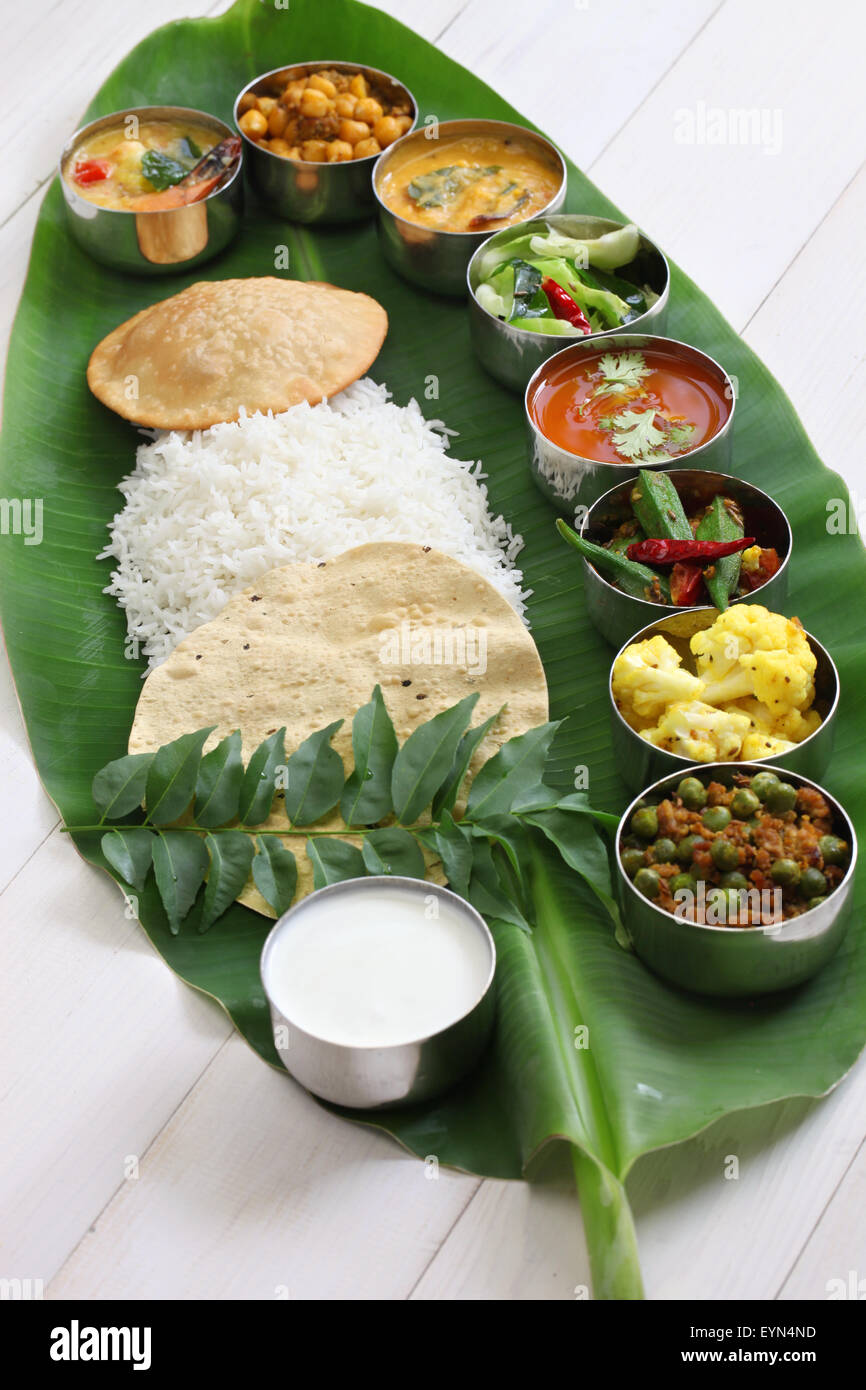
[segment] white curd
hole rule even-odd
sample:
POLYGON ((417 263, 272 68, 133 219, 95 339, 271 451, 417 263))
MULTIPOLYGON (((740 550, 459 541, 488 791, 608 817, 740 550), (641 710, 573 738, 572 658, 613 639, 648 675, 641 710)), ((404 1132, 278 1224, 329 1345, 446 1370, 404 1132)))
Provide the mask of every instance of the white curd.
POLYGON ((397 1045, 435 1034, 467 1013, 480 998, 490 975, 492 954, 488 938, 460 907, 419 882, 417 890, 394 885, 361 887, 357 891, 309 898, 274 938, 266 967, 265 984, 270 997, 288 1022, 319 1038, 338 1044, 365 1047, 397 1045))

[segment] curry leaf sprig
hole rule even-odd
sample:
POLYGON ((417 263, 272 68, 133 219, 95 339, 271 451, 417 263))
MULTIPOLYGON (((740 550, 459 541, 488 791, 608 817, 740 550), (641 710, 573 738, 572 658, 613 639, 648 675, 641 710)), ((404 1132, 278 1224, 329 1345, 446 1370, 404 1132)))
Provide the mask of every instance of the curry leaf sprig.
POLYGON ((529 929, 531 837, 544 837, 591 886, 616 920, 605 836, 617 818, 591 809, 585 792, 564 792, 552 784, 551 746, 559 723, 546 723, 508 741, 479 770, 471 784, 462 817, 453 814, 474 754, 500 714, 470 728, 476 693, 418 726, 400 746, 379 685, 354 717, 352 727, 354 769, 348 777, 332 742, 342 719, 314 733, 286 758, 285 727, 271 732, 243 766, 241 733, 235 730, 204 755, 203 748, 214 726, 184 735, 150 753, 127 755, 108 764, 93 779, 93 799, 102 817, 97 824, 64 827, 72 834, 101 833, 101 849, 112 870, 131 891, 142 891, 151 872, 173 934, 191 917, 204 932, 226 912, 250 878, 277 916, 289 908, 297 888, 299 866, 289 843, 303 838, 315 888, 371 873, 424 878, 428 867, 424 851, 440 860, 449 885, 488 917, 529 929), (322 829, 322 818, 339 810, 342 829, 322 829))

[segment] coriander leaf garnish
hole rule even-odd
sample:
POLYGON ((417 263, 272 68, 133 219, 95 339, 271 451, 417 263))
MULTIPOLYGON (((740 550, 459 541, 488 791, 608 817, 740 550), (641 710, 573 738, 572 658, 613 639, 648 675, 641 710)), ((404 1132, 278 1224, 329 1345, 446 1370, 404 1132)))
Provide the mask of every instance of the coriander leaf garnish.
POLYGON ((670 450, 683 448, 688 445, 695 432, 695 425, 685 422, 672 423, 667 433, 667 443, 670 450))
POLYGON ((670 422, 658 412, 652 409, 640 411, 627 409, 612 417, 605 417, 599 420, 599 428, 612 432, 612 443, 617 452, 630 461, 645 463, 658 463, 667 461, 678 451, 686 447, 695 431, 695 426, 687 422, 670 422))
POLYGON ((608 353, 603 354, 599 362, 599 369, 605 379, 593 391, 592 398, 608 393, 622 394, 630 390, 637 390, 646 376, 652 371, 646 364, 643 354, 638 351, 629 351, 619 355, 608 353))
POLYGON ((612 421, 612 443, 617 452, 630 461, 654 462, 668 457, 667 452, 662 449, 667 436, 655 423, 656 412, 652 409, 643 411, 626 410, 617 415, 612 421))

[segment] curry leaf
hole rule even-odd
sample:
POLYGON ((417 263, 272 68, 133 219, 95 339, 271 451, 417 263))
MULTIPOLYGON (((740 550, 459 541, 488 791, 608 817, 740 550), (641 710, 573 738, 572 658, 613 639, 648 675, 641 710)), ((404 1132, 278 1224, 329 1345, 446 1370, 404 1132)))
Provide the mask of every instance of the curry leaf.
POLYGON ((608 851, 590 816, 555 809, 529 814, 525 818, 528 823, 538 827, 559 852, 565 863, 583 877, 604 905, 613 920, 619 944, 630 948, 630 942, 621 918, 613 892, 608 851))
POLYGON ((484 837, 501 847, 509 862, 522 891, 526 891, 523 866, 527 859, 528 847, 525 830, 517 817, 513 815, 487 817, 482 823, 472 822, 469 830, 474 837, 484 837))
POLYGON ((202 838, 189 832, 168 830, 159 832, 153 839, 153 863, 157 887, 165 909, 172 934, 178 934, 180 925, 192 906, 208 868, 208 853, 202 838))
POLYGON ((399 821, 406 825, 418 819, 448 777, 461 739, 479 697, 476 692, 416 728, 400 749, 394 763, 392 778, 393 804, 399 821))
POLYGON ((230 831, 219 835, 207 835, 204 841, 210 860, 199 931, 204 932, 221 916, 238 896, 248 879, 254 851, 253 841, 249 835, 241 831, 230 831))
POLYGON ((493 815, 510 814, 515 801, 527 786, 535 786, 541 783, 552 740, 559 726, 559 721, 538 726, 524 734, 511 739, 487 762, 474 779, 468 798, 466 816, 476 820, 493 815))
POLYGON ((340 756, 330 745, 331 740, 344 721, 340 719, 308 737, 290 757, 287 764, 287 785, 285 797, 285 808, 291 825, 310 825, 336 806, 344 786, 345 772, 340 756))
POLYGON ((541 781, 518 792, 511 804, 511 815, 523 816, 527 813, 555 807, 561 804, 561 792, 541 781))
POLYGON ((119 827, 102 836, 101 845, 104 854, 109 863, 117 872, 123 881, 140 891, 143 887, 152 861, 153 834, 149 829, 134 827, 119 827))
POLYGON ((426 871, 424 857, 414 836, 409 831, 393 826, 373 831, 364 837, 362 856, 367 872, 376 875, 393 875, 424 879, 426 871))
POLYGON ((449 811, 444 810, 438 825, 426 828, 417 835, 425 845, 439 855, 447 880, 452 890, 465 897, 467 894, 473 859, 473 850, 470 831, 455 821, 449 811))
POLYGON ((145 800, 149 820, 156 825, 167 824, 176 820, 188 807, 193 797, 203 745, 215 726, 211 726, 193 733, 184 735, 159 749, 154 755, 147 774, 145 800))
POLYGON ((240 732, 236 730, 223 740, 208 754, 204 756, 199 766, 195 788, 194 818, 197 825, 207 828, 224 826, 238 815, 240 791, 244 776, 244 770, 241 755, 242 742, 240 732))
POLYGON ((285 847, 278 836, 265 834, 256 836, 257 852, 252 862, 253 880, 259 892, 279 918, 291 905, 296 890, 298 873, 295 855, 285 847))
POLYGON ((139 807, 144 800, 146 783, 149 769, 154 757, 153 752, 127 755, 108 764, 95 775, 92 785, 93 800, 105 818, 115 818, 123 816, 139 807))
POLYGON ((600 826, 614 835, 619 826, 619 819, 616 815, 598 810, 590 805, 587 791, 575 791, 560 798, 557 803, 558 809, 564 811, 588 815, 600 826))
POLYGON ((323 836, 307 839, 307 854, 313 866, 314 887, 318 889, 334 883, 366 875, 366 868, 361 850, 341 839, 323 836))
POLYGON ((275 794, 277 769, 285 766, 285 725, 263 741, 252 755, 243 776, 239 799, 239 819, 243 825, 260 825, 267 820, 272 808, 275 794))
POLYGON ((482 724, 464 734, 459 743, 454 761, 447 780, 436 794, 432 806, 432 812, 434 819, 438 820, 443 810, 451 811, 457 799, 464 778, 467 772, 474 753, 492 726, 500 717, 505 706, 482 724))
POLYGON ((377 823, 393 810, 391 791, 391 775, 398 748, 397 737, 378 683, 369 702, 358 710, 353 720, 352 733, 354 769, 345 785, 341 800, 341 814, 346 825, 364 825, 377 823))
POLYGON ((470 903, 485 916, 494 920, 509 922, 527 932, 532 931, 523 913, 505 888, 490 845, 486 838, 479 838, 474 840, 472 870, 467 895, 470 903))

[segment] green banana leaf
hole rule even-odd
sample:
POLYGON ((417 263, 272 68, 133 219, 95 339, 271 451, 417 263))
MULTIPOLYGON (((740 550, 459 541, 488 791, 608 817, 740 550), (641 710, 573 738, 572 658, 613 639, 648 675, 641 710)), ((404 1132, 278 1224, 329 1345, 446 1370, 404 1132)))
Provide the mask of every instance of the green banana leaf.
MULTIPOLYGON (((517 1178, 551 1139, 572 1144, 597 1297, 637 1297, 642 1293, 624 1179, 640 1154, 686 1139, 727 1112, 791 1096, 824 1094, 851 1067, 865 1039, 866 980, 861 883, 851 931, 839 955, 815 980, 786 996, 743 1003, 713 1003, 668 988, 615 943, 610 923, 572 876, 539 847, 532 866, 537 920, 533 935, 499 924, 499 1014, 495 1041, 483 1065, 462 1087, 433 1105, 366 1116, 415 1152, 483 1175, 517 1178)), ((69 824, 88 823, 92 775, 123 752, 140 687, 141 663, 126 656, 124 616, 102 592, 110 566, 95 559, 120 500, 115 486, 132 467, 137 435, 90 396, 83 374, 91 349, 116 323, 196 278, 141 280, 103 270, 78 251, 65 230, 61 190, 55 181, 43 203, 8 363, 0 473, 2 497, 44 499, 44 539, 39 546, 5 535, 0 543, 0 598, 7 647, 36 762, 45 787, 69 824)), ((213 278, 273 274, 275 247, 289 246, 291 275, 366 291, 386 305, 392 329, 373 371, 403 405, 413 395, 458 431, 459 456, 484 460, 492 502, 523 535, 532 627, 548 674, 552 718, 567 718, 556 749, 563 781, 586 765, 593 805, 619 812, 627 799, 610 751, 605 699, 610 653, 587 622, 576 557, 555 539, 553 513, 529 481, 521 401, 492 382, 472 355, 464 306, 410 288, 382 263, 373 223, 343 229, 294 227, 251 205, 238 242, 203 272, 213 278), (425 382, 438 379, 438 400, 425 400, 425 382)), ((734 469, 774 495, 790 516, 795 538, 789 609, 833 651, 843 683, 835 757, 826 781, 863 832, 866 814, 860 738, 866 695, 866 653, 838 599, 866 583, 866 562, 858 537, 826 534, 826 503, 847 495, 839 478, 822 467, 782 389, 692 282, 673 266, 669 333, 711 353, 739 380, 734 469)), ((166 25, 139 44, 99 91, 86 116, 159 101, 202 107, 230 120, 234 95, 256 72, 330 51, 395 72, 415 91, 423 114, 521 119, 494 91, 387 15, 346 0, 294 0, 286 9, 240 0, 225 16, 166 25)), ((258 955, 270 923, 236 904, 208 935, 170 934, 157 894, 149 884, 138 903, 141 922, 158 951, 181 977, 220 1000, 252 1047, 278 1066, 258 974, 258 955)), ((567 210, 621 215, 571 164, 567 210)), ((105 868, 96 838, 79 837, 79 849, 105 868)))

